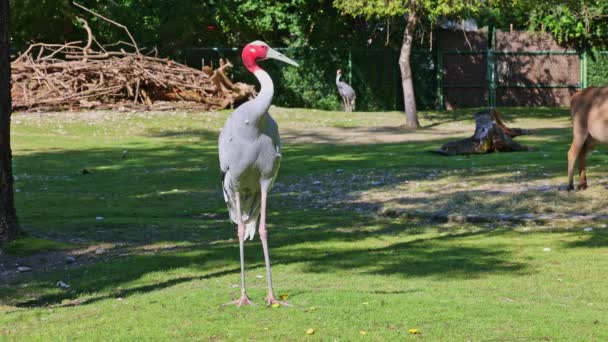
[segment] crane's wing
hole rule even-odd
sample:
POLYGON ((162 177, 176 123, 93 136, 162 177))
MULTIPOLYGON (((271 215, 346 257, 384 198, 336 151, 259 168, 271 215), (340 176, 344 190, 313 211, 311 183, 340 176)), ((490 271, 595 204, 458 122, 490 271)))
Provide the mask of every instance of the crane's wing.
POLYGON ((355 98, 356 96, 356 94, 354 90, 351 86, 346 83, 341 81, 339 84, 338 88, 341 95, 350 99, 355 98))
POLYGON ((265 177, 269 177, 270 182, 269 186, 266 191, 270 191, 278 174, 280 166, 280 162, 282 157, 281 152, 281 141, 277 123, 269 114, 266 114, 266 119, 264 120, 264 124, 261 128, 261 133, 271 139, 272 145, 269 149, 271 149, 271 157, 268 163, 271 165, 271 168, 265 177))

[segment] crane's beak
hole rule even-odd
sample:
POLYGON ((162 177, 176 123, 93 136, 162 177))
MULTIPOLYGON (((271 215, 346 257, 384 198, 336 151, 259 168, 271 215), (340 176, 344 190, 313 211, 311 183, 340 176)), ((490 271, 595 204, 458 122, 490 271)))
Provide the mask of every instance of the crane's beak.
POLYGON ((289 64, 294 66, 299 67, 299 64, 277 51, 271 48, 269 48, 266 55, 266 58, 270 58, 278 60, 289 64))

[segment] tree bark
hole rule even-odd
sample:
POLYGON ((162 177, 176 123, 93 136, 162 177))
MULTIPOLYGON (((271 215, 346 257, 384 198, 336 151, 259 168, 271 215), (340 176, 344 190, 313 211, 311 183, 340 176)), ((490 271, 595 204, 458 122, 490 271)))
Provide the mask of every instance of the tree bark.
POLYGON ((449 142, 443 145, 440 149, 435 151, 442 154, 451 155, 485 154, 485 153, 500 152, 529 151, 527 147, 521 145, 513 140, 514 136, 527 135, 532 134, 529 130, 517 128, 510 128, 505 125, 499 113, 492 109, 480 112, 474 114, 476 125, 475 133, 471 137, 461 140, 449 142))
POLYGON ((400 53, 399 62, 403 92, 404 102, 404 107, 406 115, 406 126, 413 128, 419 128, 420 126, 417 115, 412 76, 410 61, 410 59, 414 33, 417 21, 417 15, 415 7, 412 4, 404 31, 403 41, 400 53))
POLYGON ((20 234, 21 230, 18 223, 14 202, 12 166, 12 157, 10 143, 11 89, 10 77, 11 71, 8 27, 9 15, 9 0, 0 0, 0 244, 12 239, 20 234))

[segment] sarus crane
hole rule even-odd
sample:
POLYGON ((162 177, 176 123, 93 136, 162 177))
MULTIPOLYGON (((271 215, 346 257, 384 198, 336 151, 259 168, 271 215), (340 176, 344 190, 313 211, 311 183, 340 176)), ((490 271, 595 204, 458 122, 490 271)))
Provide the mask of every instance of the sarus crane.
POLYGON ((239 306, 254 304, 246 294, 244 264, 244 240, 253 238, 259 220, 259 232, 265 260, 268 286, 267 305, 289 305, 277 300, 274 295, 267 238, 266 218, 267 196, 273 185, 278 173, 281 159, 280 137, 277 124, 268 112, 273 99, 274 89, 273 83, 268 73, 257 64, 258 61, 272 58, 295 66, 299 64, 260 41, 255 41, 246 45, 242 51, 242 59, 245 66, 258 79, 261 88, 257 97, 239 106, 227 119, 220 133, 218 146, 224 198, 232 221, 237 225, 240 253, 241 277, 241 297, 224 305, 235 304, 239 306))
POLYGON ((342 70, 338 68, 336 78, 336 85, 339 93, 343 101, 344 109, 347 112, 352 112, 355 106, 356 94, 353 88, 344 81, 340 81, 340 77, 342 76, 342 70))

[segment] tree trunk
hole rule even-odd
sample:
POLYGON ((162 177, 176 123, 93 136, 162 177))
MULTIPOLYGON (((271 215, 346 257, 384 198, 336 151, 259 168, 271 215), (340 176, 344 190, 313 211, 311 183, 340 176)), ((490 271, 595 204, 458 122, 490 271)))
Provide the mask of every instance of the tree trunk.
POLYGON ((436 152, 447 155, 454 155, 481 154, 497 152, 530 151, 527 147, 521 145, 514 141, 513 138, 520 135, 528 135, 532 133, 529 130, 516 128, 510 128, 505 125, 499 113, 492 109, 474 114, 476 125, 475 133, 470 138, 446 143, 440 149, 435 151, 436 152))
POLYGON ((18 224, 16 212, 14 205, 13 181, 12 170, 12 160, 10 144, 10 117, 11 113, 10 58, 8 27, 9 11, 9 0, 0 0, 0 244, 14 238, 20 234, 21 230, 18 224))
POLYGON ((399 61, 399 65, 401 72, 401 77, 403 92, 404 104, 406 116, 406 123, 408 127, 415 128, 419 128, 420 126, 417 115, 412 76, 410 61, 410 59, 414 33, 417 20, 417 14, 415 9, 412 5, 409 15, 407 17, 407 23, 404 32, 403 41, 400 53, 399 61))

